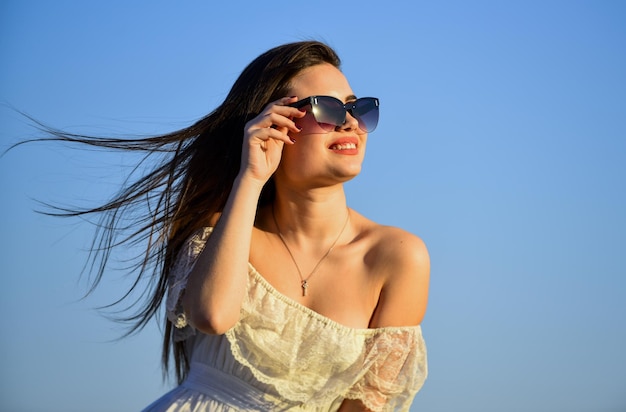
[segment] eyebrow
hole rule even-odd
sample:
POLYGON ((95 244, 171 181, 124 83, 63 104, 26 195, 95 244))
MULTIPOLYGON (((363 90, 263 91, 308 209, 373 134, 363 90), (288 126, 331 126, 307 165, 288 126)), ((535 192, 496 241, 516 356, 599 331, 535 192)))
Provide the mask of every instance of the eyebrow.
POLYGON ((357 96, 352 94, 353 95, 349 95, 346 97, 346 101, 350 101, 357 100, 357 96))

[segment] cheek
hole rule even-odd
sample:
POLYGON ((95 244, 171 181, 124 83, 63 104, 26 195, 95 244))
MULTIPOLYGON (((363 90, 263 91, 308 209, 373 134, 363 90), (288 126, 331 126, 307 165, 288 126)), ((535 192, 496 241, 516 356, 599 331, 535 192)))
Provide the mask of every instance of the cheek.
POLYGON ((283 151, 280 163, 278 167, 282 174, 288 176, 288 180, 300 180, 303 174, 306 175, 310 169, 309 160, 310 154, 307 155, 307 150, 302 146, 306 146, 305 139, 300 138, 294 145, 285 145, 283 151))
POLYGON ((309 133, 304 129, 300 132, 292 135, 296 141, 294 145, 284 145, 282 155, 281 164, 291 170, 299 170, 308 169, 319 162, 320 156, 322 155, 323 143, 320 142, 321 134, 309 133))

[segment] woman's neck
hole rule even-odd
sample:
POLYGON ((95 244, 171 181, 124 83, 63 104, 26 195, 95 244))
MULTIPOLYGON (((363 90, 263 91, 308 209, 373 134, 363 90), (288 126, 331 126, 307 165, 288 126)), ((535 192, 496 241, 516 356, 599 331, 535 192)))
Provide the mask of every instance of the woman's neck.
POLYGON ((272 218, 278 225, 278 229, 283 237, 290 240, 290 244, 297 246, 306 243, 310 243, 312 239, 322 244, 326 244, 331 239, 336 238, 337 234, 345 224, 349 212, 347 207, 345 195, 342 184, 334 187, 322 188, 300 192, 277 188, 275 199, 271 207, 272 218))

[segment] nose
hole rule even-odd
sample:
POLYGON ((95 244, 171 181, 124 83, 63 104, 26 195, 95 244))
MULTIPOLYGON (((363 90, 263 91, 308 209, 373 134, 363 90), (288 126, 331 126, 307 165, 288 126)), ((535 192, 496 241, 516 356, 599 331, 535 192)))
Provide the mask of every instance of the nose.
POLYGON ((338 131, 339 130, 345 130, 350 131, 359 129, 358 128, 358 120, 354 117, 347 110, 346 115, 346 117, 344 122, 341 126, 337 126, 338 131))

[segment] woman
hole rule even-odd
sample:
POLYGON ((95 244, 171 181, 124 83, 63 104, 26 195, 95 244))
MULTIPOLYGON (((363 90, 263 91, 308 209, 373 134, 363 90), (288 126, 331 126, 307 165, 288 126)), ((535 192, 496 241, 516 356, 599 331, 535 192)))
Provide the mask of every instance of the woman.
MULTIPOLYGON (((107 147, 172 153, 168 159, 104 207, 78 213, 110 212, 99 241, 106 251, 112 246, 121 220, 117 212, 148 198, 153 213, 125 240, 147 236, 150 248, 137 276, 142 277, 151 261, 159 276, 149 300, 133 318, 138 329, 157 314, 165 298, 167 315, 164 351, 166 369, 172 344, 180 385, 145 409, 149 411, 214 411, 255 410, 358 411, 407 410, 426 377, 426 355, 420 327, 426 308, 430 262, 422 240, 398 228, 379 225, 347 207, 343 184, 360 173, 368 136, 378 121, 378 100, 374 98, 357 99, 340 69, 340 60, 332 49, 320 42, 301 42, 280 46, 261 55, 244 70, 221 106, 195 125, 169 135, 139 140, 93 139, 56 132, 56 138, 107 147)), ((102 257, 97 283, 109 256, 102 257)))

